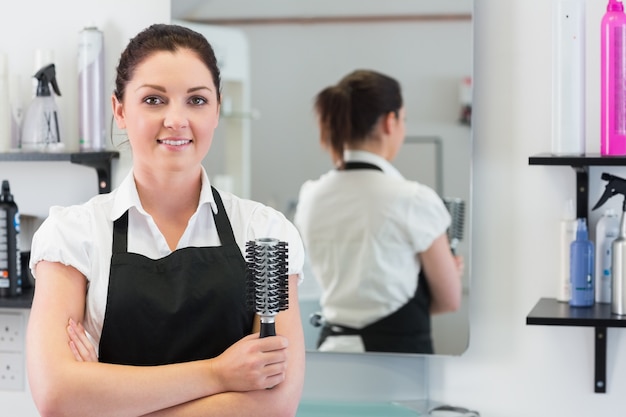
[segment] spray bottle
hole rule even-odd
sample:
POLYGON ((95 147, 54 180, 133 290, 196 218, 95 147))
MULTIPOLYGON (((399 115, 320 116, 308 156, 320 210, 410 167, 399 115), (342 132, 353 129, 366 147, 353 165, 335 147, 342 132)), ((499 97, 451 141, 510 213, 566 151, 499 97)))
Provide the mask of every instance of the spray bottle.
POLYGON ((623 40, 626 35, 626 14, 621 0, 609 0, 606 11, 601 21, 601 155, 626 155, 626 97, 623 93, 623 87, 626 80, 626 44, 623 40))
POLYGON ((594 305, 594 292, 595 288, 594 281, 594 246, 588 237, 588 230, 585 218, 579 218, 577 221, 576 239, 571 243, 570 256, 570 276, 571 292, 570 305, 576 307, 589 307, 594 305))
POLYGON ((53 95, 51 94, 50 85, 56 95, 61 96, 57 82, 55 64, 49 64, 39 70, 34 76, 38 82, 36 94, 28 108, 25 116, 21 141, 21 149, 35 151, 59 151, 63 149, 63 145, 60 139, 58 113, 58 108, 53 95))
POLYGON ((626 315, 626 213, 626 179, 607 173, 603 173, 601 178, 608 182, 602 195, 599 200, 593 208, 594 210, 600 207, 613 196, 620 194, 624 197, 619 232, 617 237, 612 244, 612 271, 611 310, 613 314, 622 315, 626 315))
POLYGON ((19 247, 20 219, 18 208, 11 193, 9 182, 3 179, 0 198, 0 297, 10 297, 22 294, 21 271, 21 257, 19 247))

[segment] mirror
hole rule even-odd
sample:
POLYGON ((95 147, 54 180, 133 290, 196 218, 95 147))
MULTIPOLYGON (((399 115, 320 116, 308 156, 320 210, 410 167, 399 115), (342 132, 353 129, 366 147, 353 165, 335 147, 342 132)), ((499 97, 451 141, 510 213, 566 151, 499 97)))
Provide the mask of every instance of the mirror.
MULTIPOLYGON (((469 243, 471 239, 471 129, 463 112, 471 108, 471 90, 467 91, 465 81, 471 80, 473 48, 472 0, 391 0, 366 4, 359 0, 339 2, 324 1, 304 2, 239 0, 172 1, 173 18, 198 23, 236 28, 246 35, 249 50, 251 107, 258 116, 249 123, 251 142, 251 163, 250 198, 275 207, 292 219, 301 184, 308 179, 315 178, 332 168, 329 157, 319 146, 317 127, 313 110, 313 99, 322 88, 335 83, 344 75, 357 68, 371 68, 389 74, 401 82, 407 115, 407 140, 394 164, 406 177, 429 185, 444 197, 458 197, 465 201, 464 237, 456 251, 465 258, 463 305, 458 312, 432 316, 435 355, 459 355, 466 350, 469 339, 468 309, 470 286, 471 257, 469 243)), ((319 309, 319 288, 309 269, 305 267, 305 279, 299 289, 307 349, 314 350, 319 329, 310 324, 308 316, 319 309)), ((229 140, 228 135, 217 132, 213 147, 220 147, 229 140)), ((219 166, 220 160, 215 160, 212 166, 219 166)))

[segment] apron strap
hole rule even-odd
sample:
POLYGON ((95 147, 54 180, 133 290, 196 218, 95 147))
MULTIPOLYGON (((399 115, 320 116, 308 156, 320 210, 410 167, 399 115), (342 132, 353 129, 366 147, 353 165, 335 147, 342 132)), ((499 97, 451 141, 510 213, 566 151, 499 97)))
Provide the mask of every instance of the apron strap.
POLYGON ((236 242, 232 228, 231 224, 226 213, 221 197, 217 189, 211 186, 214 199, 218 208, 217 215, 212 212, 218 233, 222 245, 231 244, 236 244, 236 242))
POLYGON ((114 254, 119 253, 127 253, 127 240, 128 218, 128 209, 121 217, 114 221, 113 230, 113 238, 112 249, 114 254))

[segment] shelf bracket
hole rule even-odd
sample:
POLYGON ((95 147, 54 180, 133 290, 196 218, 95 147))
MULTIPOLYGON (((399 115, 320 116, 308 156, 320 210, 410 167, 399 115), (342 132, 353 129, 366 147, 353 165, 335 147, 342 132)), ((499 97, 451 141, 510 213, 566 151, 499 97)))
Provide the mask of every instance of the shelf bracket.
POLYGON ((95 169, 98 177, 98 190, 100 195, 111 191, 111 173, 112 159, 120 155, 116 152, 110 152, 108 158, 102 158, 102 152, 99 157, 98 154, 94 152, 95 157, 93 157, 88 153, 75 153, 71 155, 71 162, 74 163, 91 167, 95 169))
POLYGON ((606 393, 606 357, 607 335, 607 328, 602 326, 595 326, 595 384, 594 388, 596 393, 606 393))
POLYGON ((589 181, 588 166, 572 166, 576 173, 576 212, 577 218, 587 218, 588 214, 588 197, 589 181))

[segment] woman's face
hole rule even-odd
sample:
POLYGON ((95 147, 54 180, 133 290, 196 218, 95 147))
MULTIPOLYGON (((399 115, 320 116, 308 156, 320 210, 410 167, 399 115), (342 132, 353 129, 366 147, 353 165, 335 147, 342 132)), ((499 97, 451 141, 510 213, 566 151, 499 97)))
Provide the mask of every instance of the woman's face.
POLYGON ((212 142, 214 131, 218 124, 219 114, 218 91, 213 82, 212 74, 194 52, 185 49, 174 52, 160 51, 147 57, 135 70, 133 77, 126 86, 125 95, 121 103, 113 96, 113 111, 118 127, 126 130, 133 152, 133 158, 136 169, 158 170, 168 172, 197 168, 209 150, 212 142))

